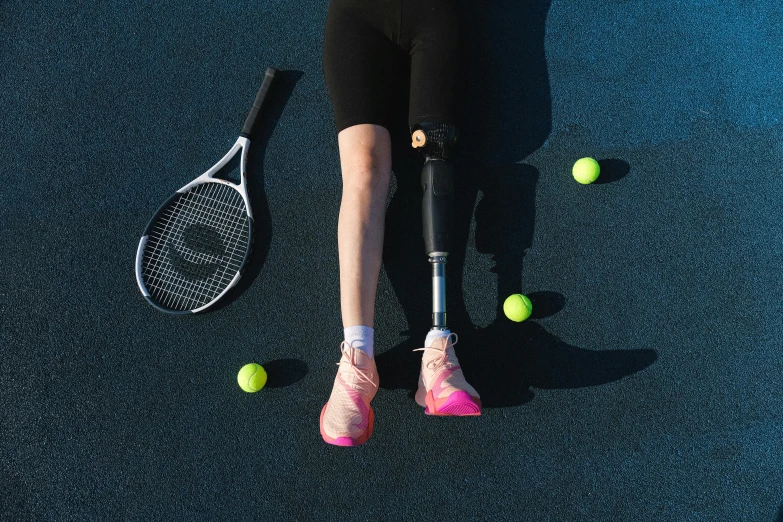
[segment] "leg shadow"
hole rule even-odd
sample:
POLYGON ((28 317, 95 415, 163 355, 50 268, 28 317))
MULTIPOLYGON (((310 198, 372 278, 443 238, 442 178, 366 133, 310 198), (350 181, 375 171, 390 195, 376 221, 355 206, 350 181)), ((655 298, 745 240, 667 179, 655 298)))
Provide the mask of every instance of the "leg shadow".
MULTIPOLYGON (((523 2, 502 0, 495 2, 459 2, 463 33, 462 94, 463 102, 459 151, 454 161, 457 170, 454 244, 447 263, 447 307, 449 328, 459 336, 456 351, 466 376, 480 394, 485 407, 505 407, 523 404, 533 398, 532 388, 565 389, 599 385, 618 380, 650 366, 658 357, 654 350, 627 350, 593 351, 571 346, 546 331, 534 319, 553 315, 564 308, 566 298, 554 292, 534 292, 534 316, 524 323, 514 323, 505 318, 501 306, 508 295, 523 291, 522 271, 524 254, 532 245, 535 220, 535 197, 539 171, 521 161, 544 144, 551 131, 551 98, 544 48, 545 22, 550 0, 523 2), (493 257, 492 273, 497 274, 496 314, 492 324, 479 328, 472 322, 465 303, 465 292, 483 292, 483 288, 463 288, 465 257, 474 216, 476 251, 493 257)), ((420 173, 422 160, 411 148, 406 124, 392 126, 393 168, 398 187, 387 208, 384 266, 395 293, 402 306, 409 328, 400 334, 409 338, 375 357, 382 388, 407 389, 412 397, 417 385, 421 353, 411 351, 421 346, 431 325, 432 281, 422 238, 420 173)), ((629 171, 627 164, 619 160, 602 160, 606 183, 622 178, 629 171)), ((394 112, 407 115, 407 103, 394 112)))

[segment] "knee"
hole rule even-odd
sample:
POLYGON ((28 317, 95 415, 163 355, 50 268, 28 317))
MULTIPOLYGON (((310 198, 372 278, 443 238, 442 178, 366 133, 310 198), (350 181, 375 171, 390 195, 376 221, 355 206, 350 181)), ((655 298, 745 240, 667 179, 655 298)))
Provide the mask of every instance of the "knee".
POLYGON ((370 157, 366 157, 342 169, 343 189, 343 193, 353 194, 364 199, 367 195, 378 196, 385 196, 389 189, 391 180, 391 169, 380 168, 375 158, 370 157))
POLYGON ((340 155, 344 189, 364 191, 387 190, 391 177, 391 145, 388 131, 382 127, 367 125, 362 125, 342 130, 338 137, 340 149, 340 155), (366 127, 360 130, 355 127, 366 127))

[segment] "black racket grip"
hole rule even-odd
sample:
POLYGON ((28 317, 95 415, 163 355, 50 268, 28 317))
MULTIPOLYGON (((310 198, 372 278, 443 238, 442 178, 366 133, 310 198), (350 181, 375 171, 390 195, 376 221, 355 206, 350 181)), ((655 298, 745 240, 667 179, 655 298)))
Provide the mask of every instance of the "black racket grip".
POLYGON ((269 89, 278 70, 270 66, 265 73, 265 77, 256 97, 251 110, 246 119, 243 127, 240 136, 250 139, 256 120, 260 112, 269 89))

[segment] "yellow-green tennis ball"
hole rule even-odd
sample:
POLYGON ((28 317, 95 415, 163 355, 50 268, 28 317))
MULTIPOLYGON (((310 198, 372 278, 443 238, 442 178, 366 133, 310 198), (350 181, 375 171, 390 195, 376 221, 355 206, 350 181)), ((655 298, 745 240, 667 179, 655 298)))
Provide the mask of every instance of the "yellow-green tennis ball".
POLYGON ((595 181, 598 177, 600 173, 600 167, 598 163, 594 158, 586 157, 578 160, 574 165, 572 171, 573 176, 576 181, 582 184, 589 184, 595 181))
POLYGON ((505 315, 511 320, 517 322, 521 322, 529 318, 532 312, 532 304, 527 296, 520 294, 513 294, 505 300, 503 308, 505 315))
POLYGON ((238 383, 241 389, 249 393, 253 393, 258 391, 263 388, 267 381, 267 374, 262 366, 254 363, 249 363, 242 367, 239 372, 237 378, 238 383))

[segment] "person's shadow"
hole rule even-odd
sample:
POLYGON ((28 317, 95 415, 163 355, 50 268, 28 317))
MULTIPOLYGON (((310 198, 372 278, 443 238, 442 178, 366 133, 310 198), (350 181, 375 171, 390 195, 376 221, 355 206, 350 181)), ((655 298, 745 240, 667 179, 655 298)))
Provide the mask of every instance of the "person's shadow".
MULTIPOLYGON (((532 388, 576 388, 615 381, 649 366, 658 358, 654 350, 592 351, 568 345, 537 324, 535 320, 558 312, 565 306, 565 297, 550 291, 531 295, 535 314, 524 323, 513 323, 504 316, 502 306, 507 295, 522 292, 522 261, 526 250, 532 246, 535 215, 535 192, 539 171, 520 162, 545 143, 552 126, 550 87, 544 49, 545 22, 550 0, 519 2, 508 0, 460 2, 462 41, 460 75, 462 92, 460 137, 456 159, 456 200, 453 247, 447 263, 447 324, 459 337, 456 352, 468 381, 477 389, 486 408, 524 404, 533 398, 532 388), (475 245, 478 252, 492 255, 497 281, 496 319, 488 327, 478 327, 472 322, 465 305, 462 274, 475 209, 475 245), (483 195, 476 206, 479 192, 483 195)), ((417 386, 421 354, 412 350, 421 347, 431 324, 431 274, 422 236, 420 172, 423 160, 411 147, 407 123, 402 117, 391 129, 396 190, 387 209, 383 264, 410 328, 401 334, 409 337, 401 343, 375 356, 382 388, 409 390, 411 398, 417 386)), ((407 79, 401 74, 399 106, 394 114, 407 115, 407 79)))

